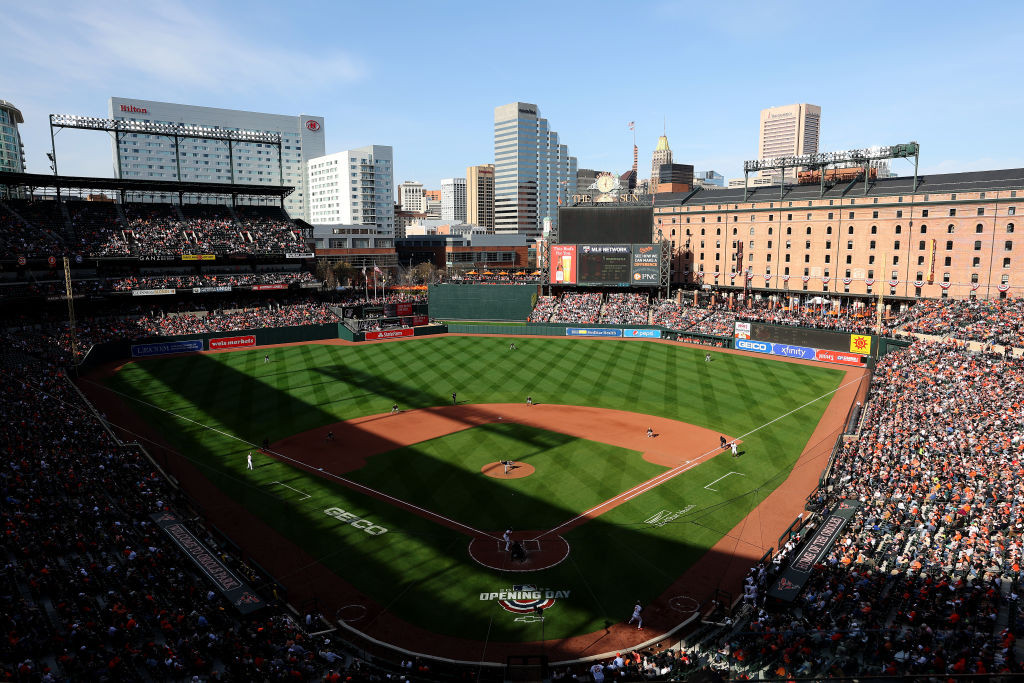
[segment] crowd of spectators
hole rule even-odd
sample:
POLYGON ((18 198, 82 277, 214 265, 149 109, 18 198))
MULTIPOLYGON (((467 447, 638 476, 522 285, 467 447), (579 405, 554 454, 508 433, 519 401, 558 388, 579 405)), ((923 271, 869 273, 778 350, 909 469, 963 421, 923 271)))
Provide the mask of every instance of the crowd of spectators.
POLYGON ((160 276, 154 275, 135 275, 109 280, 109 288, 114 291, 128 291, 136 289, 151 289, 226 286, 245 286, 271 284, 296 284, 316 281, 315 275, 308 271, 263 271, 257 272, 227 273, 198 275, 194 274, 177 274, 160 276))
POLYGON ((903 327, 905 331, 977 341, 987 344, 1021 347, 1024 334, 1024 298, 1007 298, 990 300, 948 300, 919 304, 922 313, 903 327))
POLYGON ((1019 397, 1024 386, 1024 360, 967 351, 959 342, 916 342, 908 349, 886 355, 877 366, 858 436, 841 447, 817 507, 829 509, 841 499, 859 500, 861 507, 830 551, 816 566, 796 604, 782 611, 763 608, 763 598, 753 601, 745 620, 725 630, 713 643, 712 657, 742 671, 764 671, 777 676, 927 675, 1021 673, 1014 649, 1017 630, 1024 535, 1024 409, 1019 397))
POLYGON ((648 298, 646 294, 632 293, 609 293, 607 297, 600 318, 600 323, 608 324, 645 325, 649 323, 650 313, 648 298))
POLYGON ((45 358, 51 346, 37 344, 44 339, 5 334, 0 352, 0 469, 3 572, 0 619, 5 637, 0 642, 0 680, 50 683, 56 681, 313 681, 429 679, 433 667, 427 662, 378 660, 340 639, 327 622, 313 612, 297 619, 265 589, 266 580, 248 567, 205 527, 139 448, 120 444, 82 401, 60 368, 45 358), (264 592, 270 606, 250 616, 241 616, 148 516, 158 512, 174 512, 230 568, 264 592))
POLYGON ((3 254, 31 258, 61 256, 69 252, 64 236, 60 231, 47 224, 36 225, 20 214, 16 215, 11 210, 13 204, 24 210, 25 205, 8 200, 7 204, 0 201, 0 248, 3 254))
POLYGON ((337 322, 338 318, 327 304, 316 301, 308 301, 293 303, 280 303, 275 301, 260 305, 253 305, 242 308, 235 308, 228 304, 221 308, 210 311, 179 313, 156 317, 143 317, 138 319, 137 324, 144 336, 198 334, 210 332, 221 332, 261 328, 323 324, 337 322))

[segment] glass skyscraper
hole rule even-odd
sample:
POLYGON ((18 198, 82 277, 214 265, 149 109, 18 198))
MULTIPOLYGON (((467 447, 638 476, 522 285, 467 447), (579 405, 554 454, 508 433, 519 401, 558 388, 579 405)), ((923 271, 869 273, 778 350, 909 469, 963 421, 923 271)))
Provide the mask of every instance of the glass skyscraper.
POLYGON ((549 218, 552 224, 556 223, 559 203, 567 204, 576 189, 577 159, 568 155, 567 147, 559 143, 558 134, 550 129, 547 120, 540 117, 537 105, 523 102, 515 102, 494 108, 494 140, 495 170, 494 175, 495 233, 520 233, 535 237, 541 236, 544 219, 549 218))

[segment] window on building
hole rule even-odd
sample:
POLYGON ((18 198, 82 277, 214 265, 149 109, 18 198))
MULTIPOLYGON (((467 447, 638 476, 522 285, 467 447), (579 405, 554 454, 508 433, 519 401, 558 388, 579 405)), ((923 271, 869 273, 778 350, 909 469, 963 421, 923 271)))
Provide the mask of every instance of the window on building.
POLYGON ((929 210, 927 209, 923 209, 921 213, 922 218, 928 217, 929 210))
POLYGON ((868 263, 870 264, 874 264, 875 260, 875 256, 873 255, 869 255, 868 259, 868 263))
POLYGON ((1011 258, 1007 257, 1006 256, 1003 260, 1003 268, 1006 269, 1010 268, 1011 260, 1011 258))
POLYGON ((791 247, 791 240, 786 240, 785 244, 785 248, 788 249, 792 248, 791 247))
POLYGON ((834 217, 833 212, 828 212, 827 216, 828 220, 832 220, 834 217))
POLYGON ((918 256, 917 263, 917 265, 923 265, 924 263, 925 257, 923 256, 918 256))
POLYGON ((751 236, 755 235, 755 231, 754 227, 750 227, 749 234, 751 236))
POLYGON ((876 248, 876 242, 875 240, 871 240, 869 243, 869 248, 873 250, 876 248))
POLYGON ((852 211, 850 211, 848 217, 850 219, 854 219, 854 212, 852 211))
POLYGON ((892 261, 893 265, 898 265, 899 261, 899 257, 898 255, 894 255, 892 261))
POLYGON ((974 242, 974 250, 976 251, 980 251, 982 247, 982 242, 979 240, 974 242))
POLYGON ((1014 224, 1012 223, 1008 223, 1006 227, 1006 232, 1009 233, 1013 233, 1014 231, 1014 224))
MULTIPOLYGON (((876 210, 875 209, 872 213, 872 218, 878 219, 878 211, 876 210)), ((877 198, 875 201, 877 202, 877 198)))
POLYGON ((949 240, 946 242, 945 249, 950 252, 953 248, 953 241, 949 240))
POLYGON ((923 223, 920 227, 920 233, 922 234, 926 234, 927 232, 927 226, 924 224, 923 223))
POLYGON ((805 249, 810 249, 811 245, 811 243, 808 239, 808 241, 805 241, 805 249))
POLYGON ((1008 240, 1004 242, 1004 251, 1012 251, 1013 245, 1013 244, 1012 240, 1008 240))
POLYGON ((847 255, 846 258, 846 262, 847 264, 851 264, 852 262, 852 255, 847 255))
POLYGON ((896 213, 896 217, 898 218, 902 218, 903 214, 903 211, 901 210, 897 210, 896 213))
POLYGON ((956 216, 956 208, 950 208, 948 211, 948 215, 952 217, 952 216, 956 216))
POLYGON ((979 207, 978 206, 976 215, 981 216, 983 216, 985 212, 983 207, 979 207))
POLYGON ((950 266, 952 261, 951 257, 948 256, 944 258, 944 265, 946 266, 950 266))
POLYGON ((1011 206, 1007 208, 1007 215, 1011 216, 1015 215, 1015 206, 1011 206))
POLYGON ((848 227, 848 234, 850 235, 854 234, 854 225, 853 227, 852 225, 848 227))
POLYGON ((899 250, 900 248, 900 242, 901 241, 897 240, 895 241, 894 242, 894 250, 899 250))
POLYGON ((984 229, 982 223, 981 225, 980 223, 976 225, 976 233, 980 234, 981 233, 982 233, 984 229))
POLYGON ((791 227, 787 227, 786 232, 787 235, 791 235, 792 233, 792 227, 790 226, 791 227))
POLYGON ((872 225, 871 228, 871 234, 877 234, 878 229, 877 226, 878 225, 872 225))
POLYGON ((806 234, 809 235, 813 234, 812 233, 812 230, 810 226, 807 226, 806 230, 806 234))
POLYGON ((979 267, 981 261, 980 257, 974 257, 972 261, 972 266, 975 267, 979 267))

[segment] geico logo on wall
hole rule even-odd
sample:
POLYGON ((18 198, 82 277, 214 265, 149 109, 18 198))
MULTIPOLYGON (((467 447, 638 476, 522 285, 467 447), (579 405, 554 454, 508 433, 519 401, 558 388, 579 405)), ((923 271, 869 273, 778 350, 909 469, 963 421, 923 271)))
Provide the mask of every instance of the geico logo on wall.
POLYGON ((375 524, 370 520, 359 518, 353 514, 336 507, 324 509, 324 513, 342 522, 347 523, 356 528, 361 530, 370 535, 381 535, 389 531, 385 528, 375 524))
POLYGON ((755 341, 744 339, 736 339, 735 346, 739 349, 771 354, 773 345, 769 342, 755 341))

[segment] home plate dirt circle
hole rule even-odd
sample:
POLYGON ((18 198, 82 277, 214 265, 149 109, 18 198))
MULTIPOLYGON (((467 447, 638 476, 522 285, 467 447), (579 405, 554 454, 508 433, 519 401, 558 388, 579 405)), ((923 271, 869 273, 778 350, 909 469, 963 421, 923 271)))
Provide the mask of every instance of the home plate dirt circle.
POLYGON ((521 542, 526 552, 526 560, 522 562, 513 561, 510 553, 504 550, 505 543, 501 538, 502 532, 496 532, 492 535, 480 535, 473 538, 470 542, 468 550, 471 558, 483 566, 500 571, 511 572, 525 572, 542 570, 558 565, 568 557, 570 550, 569 543, 562 537, 556 534, 547 534, 540 536, 546 532, 536 531, 515 531, 512 535, 513 540, 521 542))
POLYGON ((500 462, 493 462, 484 465, 481 469, 482 473, 493 478, 504 479, 515 479, 527 477, 535 472, 534 466, 520 462, 515 462, 506 475, 504 465, 500 462))

